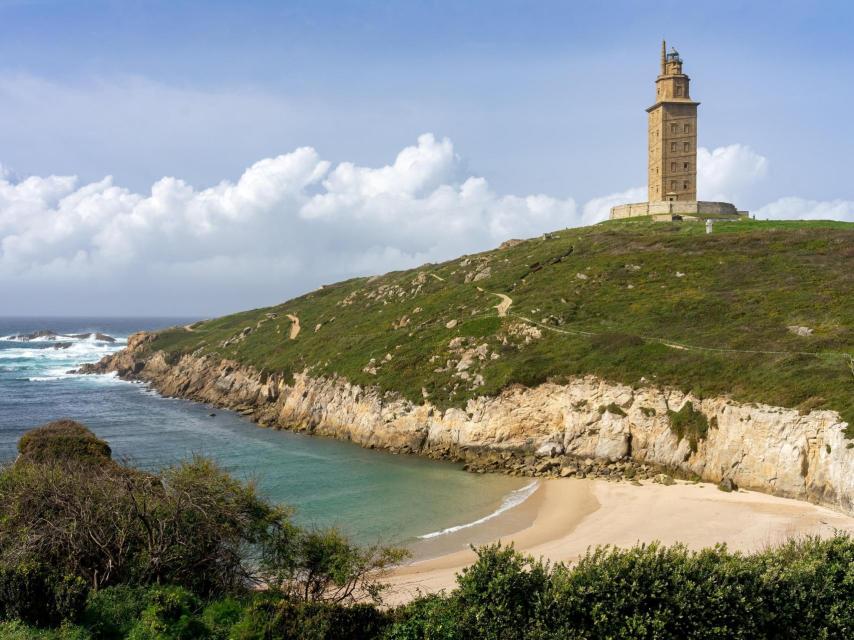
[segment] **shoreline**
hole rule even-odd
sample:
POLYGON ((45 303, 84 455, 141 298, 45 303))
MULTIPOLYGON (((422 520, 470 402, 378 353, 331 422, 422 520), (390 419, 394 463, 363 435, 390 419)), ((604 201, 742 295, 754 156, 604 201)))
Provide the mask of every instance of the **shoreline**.
MULTIPOLYGON (((829 536, 838 531, 854 534, 854 518, 816 504, 744 490, 727 493, 710 484, 682 482, 669 486, 647 483, 638 486, 630 483, 571 479, 544 479, 533 496, 506 513, 516 517, 516 530, 507 530, 508 522, 496 518, 454 544, 464 544, 467 537, 479 545, 499 541, 527 554, 553 562, 573 562, 597 545, 631 546, 658 541, 666 545, 682 543, 694 550, 724 542, 732 550, 748 552, 779 544, 790 538, 811 535, 829 536)), ((393 605, 409 601, 420 593, 430 593, 454 588, 456 574, 477 558, 472 550, 459 548, 440 555, 419 558, 392 571, 385 581, 391 585, 386 602, 393 605)))
POLYGON ((562 383, 546 382, 530 388, 514 384, 495 396, 478 396, 468 401, 465 408, 438 408, 428 401, 415 402, 372 386, 363 387, 338 376, 313 378, 307 370, 299 373, 257 371, 250 365, 212 355, 150 351, 157 332, 140 332, 129 337, 127 347, 93 364, 83 364, 76 372, 90 374, 116 371, 121 379, 146 381, 162 395, 198 401, 233 410, 262 426, 346 440, 367 448, 465 463, 467 471, 504 473, 515 476, 633 479, 644 480, 663 472, 672 476, 713 483, 728 482, 749 490, 825 504, 854 516, 854 455, 845 434, 846 424, 834 410, 814 410, 802 415, 797 409, 754 403, 739 403, 724 395, 702 399, 674 388, 632 387, 591 376, 572 377, 562 383), (711 426, 696 444, 678 435, 669 418, 672 409, 689 407, 711 426))

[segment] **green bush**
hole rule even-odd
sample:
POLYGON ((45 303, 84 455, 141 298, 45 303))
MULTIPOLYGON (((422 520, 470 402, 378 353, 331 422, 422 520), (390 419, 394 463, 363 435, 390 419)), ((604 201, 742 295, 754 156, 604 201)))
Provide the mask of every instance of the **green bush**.
POLYGON ((127 636, 128 640, 198 640, 211 637, 210 632, 198 616, 200 609, 200 603, 197 597, 181 587, 153 587, 147 594, 148 604, 127 636))
POLYGON ((710 427, 709 421, 702 412, 695 410, 692 402, 688 401, 679 411, 668 410, 671 431, 676 435, 678 441, 687 438, 692 452, 696 452, 699 442, 705 439, 710 427))
POLYGON ((91 640, 92 637, 85 628, 65 623, 57 629, 39 629, 26 625, 18 620, 7 622, 0 622, 0 637, 4 640, 91 640))
POLYGON ((627 415, 623 409, 620 406, 613 402, 612 402, 607 405, 601 405, 599 408, 599 413, 603 414, 607 412, 616 415, 623 417, 627 415))
POLYGON ((80 577, 59 574, 52 568, 37 564, 19 564, 11 567, 0 565, 0 620, 13 620, 18 619, 26 623, 38 626, 55 626, 64 621, 76 621, 82 612, 85 604, 88 589, 86 583, 80 577))
MULTIPOLYGON (((248 552, 274 529, 289 526, 290 511, 260 499, 253 485, 236 480, 209 460, 198 458, 168 468, 157 474, 145 473, 108 461, 98 465, 40 458, 36 462, 22 456, 13 466, 0 470, 0 504, 8 505, 0 522, 0 547, 5 555, 56 568, 60 573, 82 577, 94 590, 117 584, 178 584, 205 597, 245 589, 255 578, 248 552)), ((52 438, 43 434, 31 439, 38 429, 25 435, 22 440, 45 442, 52 438)))
POLYGON ((147 587, 120 585, 90 593, 82 619, 83 623, 91 632, 95 640, 121 640, 126 637, 147 604, 147 587))
POLYGON ((66 419, 50 422, 29 431, 20 438, 18 448, 21 458, 30 462, 79 463, 102 463, 111 459, 111 450, 107 443, 97 437, 80 423, 66 419))
POLYGON ((524 637, 525 632, 540 604, 540 600, 548 586, 549 569, 547 565, 519 553, 511 546, 504 547, 499 543, 477 549, 477 560, 473 565, 466 567, 458 577, 458 585, 455 594, 459 601, 461 637, 481 640, 511 640, 524 637))
POLYGON ((386 586, 379 580, 388 568, 399 563, 409 555, 402 549, 378 546, 362 547, 354 544, 336 529, 300 530, 284 527, 265 539, 262 551, 261 567, 267 584, 290 600, 327 602, 333 604, 354 603, 363 598, 368 598, 375 603, 381 602, 381 595, 386 586))
POLYGON ((65 451, 69 433, 82 442, 98 441, 82 424, 63 422, 59 428, 53 423, 24 434, 19 445, 25 452, 14 464, 0 470, 0 504, 5 505, 0 524, 0 554, 33 565, 49 566, 61 575, 78 576, 95 591, 116 585, 170 584, 183 587, 205 599, 244 594, 260 583, 271 585, 294 599, 352 602, 366 596, 378 602, 383 586, 378 579, 386 568, 406 557, 403 550, 378 546, 362 548, 334 530, 302 531, 291 522, 291 510, 261 499, 254 485, 236 480, 210 460, 198 457, 151 474, 118 464, 104 456, 101 463, 42 455, 46 451, 65 451))
POLYGON ((723 545, 695 552, 681 545, 665 547, 655 543, 622 550, 604 546, 590 551, 576 565, 550 567, 500 544, 479 548, 477 561, 458 576, 456 589, 449 594, 427 595, 387 613, 370 604, 341 604, 317 600, 293 599, 271 590, 254 594, 245 601, 222 598, 203 607, 200 599, 181 587, 111 588, 89 596, 82 628, 66 624, 58 629, 36 629, 14 619, 0 624, 0 638, 13 640, 174 640, 195 639, 266 640, 276 638, 299 640, 676 640, 737 639, 777 640, 849 638, 854 627, 854 539, 842 535, 826 540, 808 538, 750 555, 730 552, 723 545))
POLYGON ((666 548, 653 544, 622 550, 605 547, 590 552, 573 568, 557 567, 552 576, 551 589, 537 613, 534 638, 561 638, 620 639, 757 638, 757 620, 753 613, 760 605, 756 600, 756 573, 749 562, 719 546, 694 554, 681 545, 666 548))
POLYGON ((846 536, 838 536, 827 540, 813 538, 791 541, 780 547, 767 550, 756 557, 756 565, 760 576, 759 587, 754 597, 763 604, 757 614, 762 620, 766 638, 849 638, 854 636, 854 540, 846 536))
POLYGON ((394 612, 394 624, 389 627, 383 637, 384 640, 458 640, 462 638, 459 621, 460 615, 458 600, 444 594, 423 596, 400 608, 394 612))
POLYGON ((202 613, 201 618, 210 633, 211 638, 218 640, 229 640, 231 630, 234 626, 242 617, 245 607, 245 603, 233 598, 224 598, 226 599, 216 600, 208 604, 202 613))
POLYGON ((235 640, 261 640, 269 638, 286 638, 290 640, 369 640, 379 637, 389 623, 388 615, 371 604, 352 604, 347 606, 320 601, 297 601, 285 598, 278 598, 272 594, 265 594, 256 598, 245 611, 242 619, 231 629, 229 637, 235 640))

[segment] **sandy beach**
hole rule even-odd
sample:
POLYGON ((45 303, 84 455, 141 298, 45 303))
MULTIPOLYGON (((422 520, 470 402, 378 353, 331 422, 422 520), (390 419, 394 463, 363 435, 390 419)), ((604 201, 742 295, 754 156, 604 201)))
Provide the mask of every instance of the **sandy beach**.
MULTIPOLYGON (((455 551, 413 562, 396 570, 388 579, 393 591, 388 598, 390 604, 407 601, 419 593, 454 588, 456 573, 475 559, 474 553, 466 548, 466 542, 481 544, 486 541, 500 540, 534 556, 557 562, 572 562, 592 546, 610 544, 623 547, 657 540, 667 544, 682 542, 694 549, 725 542, 732 549, 749 551, 780 543, 791 537, 810 534, 831 535, 836 531, 854 532, 854 519, 826 508, 803 502, 742 490, 730 493, 719 491, 715 485, 678 482, 670 487, 647 482, 640 486, 627 483, 566 479, 550 479, 542 482, 530 498, 505 514, 480 526, 454 534, 455 551)), ((416 546, 415 558, 424 552, 416 546)))

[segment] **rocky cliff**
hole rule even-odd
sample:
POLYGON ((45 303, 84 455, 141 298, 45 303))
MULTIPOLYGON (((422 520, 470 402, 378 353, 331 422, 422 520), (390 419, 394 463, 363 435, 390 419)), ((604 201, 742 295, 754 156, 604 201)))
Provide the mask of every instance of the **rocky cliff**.
POLYGON ((235 362, 201 355, 174 355, 149 348, 156 335, 143 333, 132 336, 126 349, 82 370, 91 373, 117 372, 122 378, 148 381, 163 395, 184 397, 234 409, 265 426, 298 430, 355 442, 361 446, 440 457, 513 461, 521 455, 540 463, 514 466, 564 475, 572 460, 632 461, 712 482, 729 480, 744 488, 821 503, 854 514, 854 448, 844 435, 845 424, 836 411, 815 410, 803 415, 796 410, 760 404, 738 403, 725 397, 699 398, 675 390, 650 387, 634 388, 588 376, 572 378, 565 384, 544 383, 534 387, 512 386, 496 396, 470 398, 464 408, 439 409, 426 400, 422 405, 370 387, 357 386, 340 377, 313 377, 303 372, 288 380, 282 374, 262 372, 235 362), (709 428, 692 437, 675 429, 673 416, 690 404, 689 408, 709 428))

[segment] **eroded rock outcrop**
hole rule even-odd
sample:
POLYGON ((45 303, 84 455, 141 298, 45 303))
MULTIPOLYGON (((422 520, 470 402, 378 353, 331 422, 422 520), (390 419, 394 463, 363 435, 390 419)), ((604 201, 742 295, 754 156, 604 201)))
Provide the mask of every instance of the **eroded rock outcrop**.
MULTIPOLYGON (((317 378, 298 373, 291 381, 276 373, 261 372, 234 362, 194 354, 171 358, 163 352, 146 353, 152 335, 143 333, 130 337, 127 348, 81 370, 90 373, 116 371, 124 378, 148 381, 162 394, 204 401, 240 411, 262 425, 304 431, 351 441, 366 447, 444 457, 466 458, 470 453, 486 452, 493 456, 502 452, 595 459, 607 462, 626 460, 717 483, 727 480, 740 487, 826 504, 854 514, 854 450, 844 436, 845 424, 835 411, 821 410, 802 415, 796 410, 765 405, 738 403, 723 397, 701 399, 673 390, 645 387, 637 389, 587 376, 562 384, 545 383, 534 388, 514 386, 495 397, 480 397, 469 401, 464 409, 440 409, 425 401, 422 405, 338 378, 317 378), (671 428, 670 413, 690 403, 711 424, 706 435, 692 446, 688 438, 679 439, 671 428)), ((562 465, 551 465, 559 475, 562 465)))

